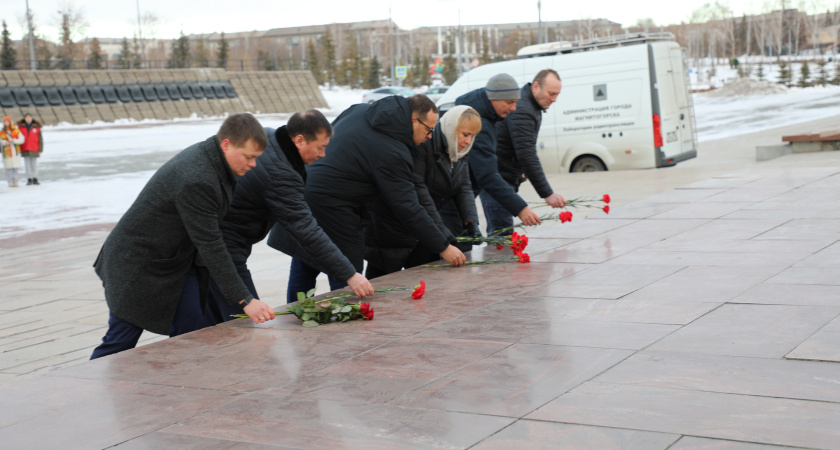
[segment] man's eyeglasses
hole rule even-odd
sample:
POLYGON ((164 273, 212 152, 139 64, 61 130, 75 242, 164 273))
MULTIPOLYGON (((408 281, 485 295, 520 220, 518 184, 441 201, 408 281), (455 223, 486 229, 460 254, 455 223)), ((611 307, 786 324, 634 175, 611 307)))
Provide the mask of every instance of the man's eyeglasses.
POLYGON ((414 117, 417 121, 425 127, 426 127, 428 131, 426 135, 430 137, 431 137, 434 131, 434 128, 430 127, 420 120, 419 118, 415 117, 414 117))

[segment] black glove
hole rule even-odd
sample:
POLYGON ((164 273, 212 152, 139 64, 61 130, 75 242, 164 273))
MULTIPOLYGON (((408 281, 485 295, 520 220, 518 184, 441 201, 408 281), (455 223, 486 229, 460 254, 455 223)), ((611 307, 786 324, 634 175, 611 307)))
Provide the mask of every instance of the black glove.
POLYGON ((440 230, 444 235, 448 243, 452 245, 456 245, 457 243, 457 239, 454 235, 445 225, 439 224, 439 228, 440 230))
POLYGON ((464 235, 475 238, 479 238, 483 236, 482 235, 479 229, 478 224, 474 221, 470 221, 465 223, 464 235))

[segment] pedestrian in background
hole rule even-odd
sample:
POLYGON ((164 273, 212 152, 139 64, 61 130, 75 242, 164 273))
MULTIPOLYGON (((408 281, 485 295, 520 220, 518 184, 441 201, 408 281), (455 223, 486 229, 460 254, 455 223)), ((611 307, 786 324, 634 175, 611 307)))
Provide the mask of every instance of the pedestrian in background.
POLYGON ((21 132, 25 136, 25 140, 21 147, 21 152, 25 162, 25 166, 27 177, 27 185, 39 185, 37 166, 38 159, 43 150, 43 140, 41 132, 42 124, 38 121, 34 119, 30 113, 25 113, 23 118, 17 124, 21 132))
POLYGON ((3 161, 6 177, 9 187, 18 187, 18 170, 22 165, 20 147, 25 141, 25 137, 14 123, 8 115, 3 118, 3 128, 0 132, 0 144, 3 154, 3 161))

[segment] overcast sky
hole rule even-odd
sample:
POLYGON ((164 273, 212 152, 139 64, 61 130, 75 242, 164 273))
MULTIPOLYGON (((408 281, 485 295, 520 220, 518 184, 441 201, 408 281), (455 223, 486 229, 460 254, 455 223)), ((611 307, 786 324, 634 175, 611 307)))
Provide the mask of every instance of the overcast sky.
MULTIPOLYGON (((390 6, 392 19, 404 30, 424 26, 457 25, 459 20, 465 25, 538 21, 537 0, 428 0, 422 1, 356 0, 307 0, 303 1, 273 0, 220 1, 214 0, 28 0, 40 32, 53 39, 57 39, 58 9, 69 4, 82 11, 88 25, 86 37, 132 37, 137 27, 138 2, 141 14, 152 13, 159 17, 155 38, 176 39, 182 29, 185 34, 247 31, 286 27, 372 20, 387 20, 390 6)), ((542 20, 549 21, 604 18, 627 26, 635 24, 639 18, 652 18, 657 25, 687 22, 691 12, 709 1, 705 0, 681 0, 666 2, 644 2, 625 0, 599 0, 577 1, 542 0, 542 20)), ((0 0, 0 17, 7 22, 14 39, 19 39, 23 34, 26 0, 0 0)), ((736 16, 759 12, 771 5, 781 5, 780 0, 719 0, 729 6, 736 16)), ((802 5, 829 5, 828 0, 802 0, 802 5)), ((796 0, 787 0, 788 5, 797 4, 796 0)), ((820 6, 819 11, 825 11, 828 6, 820 6)))

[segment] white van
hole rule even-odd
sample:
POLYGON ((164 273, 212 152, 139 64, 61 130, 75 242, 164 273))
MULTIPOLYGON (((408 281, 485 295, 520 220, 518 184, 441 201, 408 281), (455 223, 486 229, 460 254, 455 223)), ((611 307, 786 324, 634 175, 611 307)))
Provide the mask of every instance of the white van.
POLYGON ((537 143, 538 155, 546 172, 575 172, 653 168, 671 166, 697 155, 693 103, 690 95, 685 53, 669 33, 656 33, 615 36, 586 41, 542 44, 520 49, 519 59, 479 66, 460 77, 436 104, 444 111, 454 106, 455 99, 465 93, 484 86, 489 78, 498 73, 508 73, 522 85, 531 81, 541 69, 552 68, 558 72, 562 80, 562 91, 557 101, 544 115, 537 143))

